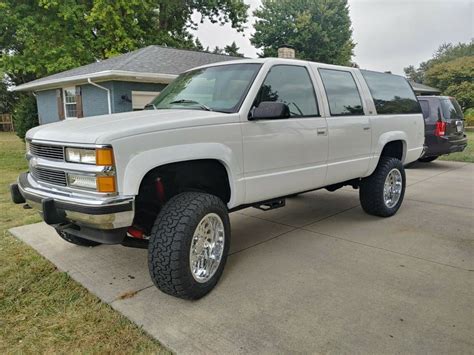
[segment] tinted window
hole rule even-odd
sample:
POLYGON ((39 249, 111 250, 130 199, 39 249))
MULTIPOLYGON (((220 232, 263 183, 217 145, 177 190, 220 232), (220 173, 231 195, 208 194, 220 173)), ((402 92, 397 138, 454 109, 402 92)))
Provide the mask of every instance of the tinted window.
POLYGON ((290 110, 290 117, 294 117, 315 116, 319 115, 314 89, 307 70, 303 67, 284 65, 278 65, 271 68, 262 86, 256 99, 256 107, 260 102, 267 101, 274 101, 286 104, 290 110))
POLYGON ((351 73, 346 71, 323 69, 319 70, 324 85, 330 108, 330 112, 332 116, 351 115, 362 115, 364 114, 360 95, 353 77, 351 73))
POLYGON ((463 115, 462 110, 456 100, 451 98, 452 99, 442 99, 440 100, 443 113, 443 117, 446 119, 463 119, 463 115))
POLYGON ((400 76, 384 73, 374 72, 372 71, 360 70, 365 79, 372 95, 375 105, 378 114, 401 114, 420 113, 421 111, 420 106, 410 85, 406 79, 400 76))
POLYGON ((424 119, 428 118, 430 115, 430 109, 429 102, 425 100, 419 100, 419 101, 422 111, 424 119))

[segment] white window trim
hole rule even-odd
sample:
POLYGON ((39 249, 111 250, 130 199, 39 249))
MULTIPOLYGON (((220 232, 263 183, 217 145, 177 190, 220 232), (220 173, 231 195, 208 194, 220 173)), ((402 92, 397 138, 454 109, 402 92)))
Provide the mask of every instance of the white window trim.
MULTIPOLYGON (((72 117, 74 116, 69 117, 67 116, 66 97, 66 89, 75 93, 76 90, 75 86, 70 86, 72 87, 65 87, 61 90, 63 90, 63 101, 64 117, 66 120, 69 119, 76 119, 77 117, 77 104, 76 97, 74 103, 76 106, 76 116, 72 117)), ((73 103, 68 103, 71 104, 73 103)))

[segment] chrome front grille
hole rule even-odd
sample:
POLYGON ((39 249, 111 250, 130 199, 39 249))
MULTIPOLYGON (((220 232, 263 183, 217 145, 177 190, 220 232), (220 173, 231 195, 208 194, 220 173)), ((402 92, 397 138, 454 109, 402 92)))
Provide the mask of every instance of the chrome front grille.
POLYGON ((55 185, 62 186, 67 186, 67 180, 65 171, 60 171, 41 168, 35 167, 30 167, 29 171, 33 178, 37 181, 55 185))
POLYGON ((64 161, 64 149, 62 146, 46 145, 34 143, 30 143, 29 147, 30 151, 30 153, 34 156, 46 159, 59 160, 64 161))

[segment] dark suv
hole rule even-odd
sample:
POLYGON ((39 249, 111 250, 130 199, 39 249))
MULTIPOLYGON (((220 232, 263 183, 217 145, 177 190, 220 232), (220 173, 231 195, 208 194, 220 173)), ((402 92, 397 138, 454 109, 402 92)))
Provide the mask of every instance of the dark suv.
POLYGON ((464 118, 461 108, 455 98, 444 96, 418 96, 425 122, 425 149, 418 161, 425 162, 431 162, 441 155, 463 151, 467 144, 467 137, 464 133, 464 118))

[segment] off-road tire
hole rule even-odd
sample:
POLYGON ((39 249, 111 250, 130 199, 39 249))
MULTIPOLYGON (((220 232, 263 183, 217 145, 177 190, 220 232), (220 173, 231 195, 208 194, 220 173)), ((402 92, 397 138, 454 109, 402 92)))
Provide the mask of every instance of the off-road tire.
POLYGON ((430 156, 432 157, 427 157, 419 158, 418 161, 421 162, 426 163, 431 162, 437 159, 439 157, 437 156, 430 156))
POLYGON ((222 274, 225 265, 230 244, 230 223, 227 208, 223 201, 214 195, 198 192, 186 192, 175 196, 166 203, 158 215, 151 232, 148 250, 148 265, 150 274, 155 286, 165 293, 184 299, 198 299, 204 296, 214 288, 222 274), (199 283, 193 277, 190 266, 190 248, 195 230, 202 218, 210 213, 216 213, 223 221, 225 236, 224 249, 220 264, 212 277, 206 283, 199 283))
POLYGON ((79 245, 77 246, 92 247, 100 245, 101 245, 101 243, 89 240, 72 235, 66 232, 59 229, 56 229, 56 231, 61 238, 66 241, 72 244, 79 245))
POLYGON ((360 193, 359 191, 360 202, 363 209, 367 214, 383 217, 388 217, 392 216, 397 212, 403 201, 406 184, 406 180, 404 168, 402 162, 396 158, 388 157, 381 157, 377 167, 371 176, 362 179, 360 186, 360 193), (398 202, 393 207, 389 208, 384 201, 384 185, 386 178, 390 171, 395 168, 398 169, 401 174, 402 180, 402 190, 398 202))

